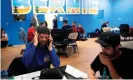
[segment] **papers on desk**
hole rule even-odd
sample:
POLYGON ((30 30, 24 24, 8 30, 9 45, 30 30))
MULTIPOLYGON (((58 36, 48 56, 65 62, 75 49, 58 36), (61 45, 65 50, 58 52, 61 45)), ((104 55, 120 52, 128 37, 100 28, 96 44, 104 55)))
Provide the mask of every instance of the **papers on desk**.
POLYGON ((67 79, 64 75, 62 80, 67 80, 67 79))
POLYGON ((22 75, 18 76, 16 76, 15 75, 14 80, 32 80, 33 76, 34 77, 40 76, 41 71, 36 71, 38 72, 34 72, 22 75))
POLYGON ((87 74, 73 67, 69 65, 67 65, 66 68, 65 72, 77 78, 88 78, 87 74))

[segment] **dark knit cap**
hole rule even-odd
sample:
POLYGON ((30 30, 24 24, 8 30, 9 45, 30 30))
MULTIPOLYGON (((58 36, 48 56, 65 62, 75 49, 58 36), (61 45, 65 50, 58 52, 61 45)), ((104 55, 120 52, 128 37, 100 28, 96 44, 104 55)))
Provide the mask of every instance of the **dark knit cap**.
POLYGON ((48 28, 44 27, 38 27, 37 31, 39 34, 43 34, 42 33, 50 35, 50 30, 48 28))

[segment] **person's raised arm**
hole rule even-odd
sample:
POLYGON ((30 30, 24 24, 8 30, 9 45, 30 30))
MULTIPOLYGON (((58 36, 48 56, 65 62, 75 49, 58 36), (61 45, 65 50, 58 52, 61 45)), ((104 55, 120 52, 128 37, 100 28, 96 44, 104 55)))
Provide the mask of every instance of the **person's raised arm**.
POLYGON ((34 41, 34 43, 30 43, 28 44, 22 57, 22 61, 26 68, 27 67, 30 65, 30 64, 35 54, 34 54, 37 46, 38 44, 38 34, 39 33, 35 32, 34 41))
POLYGON ((122 77, 118 74, 113 65, 112 62, 109 57, 106 56, 102 54, 99 54, 100 59, 103 64, 107 66, 111 75, 112 79, 122 79, 122 77))

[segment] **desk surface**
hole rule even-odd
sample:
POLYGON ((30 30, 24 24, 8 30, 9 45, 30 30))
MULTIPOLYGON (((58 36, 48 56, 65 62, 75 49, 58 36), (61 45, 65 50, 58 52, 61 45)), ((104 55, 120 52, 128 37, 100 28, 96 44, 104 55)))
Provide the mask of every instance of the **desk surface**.
MULTIPOLYGON (((70 79, 83 78, 88 78, 86 73, 83 72, 69 65, 66 66, 59 67, 59 69, 65 72, 65 74, 63 73, 64 74, 63 79, 63 80, 70 79)), ((17 76, 14 77, 14 79, 21 80, 25 80, 26 79, 31 80, 36 77, 39 77, 41 72, 42 71, 38 71, 30 73, 17 76)))

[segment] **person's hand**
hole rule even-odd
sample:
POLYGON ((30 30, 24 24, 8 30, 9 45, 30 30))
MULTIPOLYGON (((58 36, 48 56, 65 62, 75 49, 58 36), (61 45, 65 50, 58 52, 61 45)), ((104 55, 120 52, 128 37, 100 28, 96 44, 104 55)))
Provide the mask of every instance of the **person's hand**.
POLYGON ((100 52, 99 56, 101 63, 107 66, 108 66, 112 63, 109 57, 106 56, 101 53, 100 52))
POLYGON ((34 13, 34 17, 37 17, 37 15, 38 14, 34 13))
POLYGON ((37 46, 38 44, 38 35, 37 30, 34 35, 34 45, 37 46))
POLYGON ((49 43, 48 47, 49 51, 53 51, 52 50, 53 39, 50 35, 49 39, 49 43))

